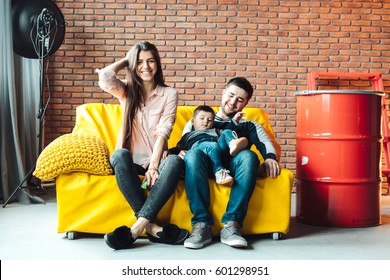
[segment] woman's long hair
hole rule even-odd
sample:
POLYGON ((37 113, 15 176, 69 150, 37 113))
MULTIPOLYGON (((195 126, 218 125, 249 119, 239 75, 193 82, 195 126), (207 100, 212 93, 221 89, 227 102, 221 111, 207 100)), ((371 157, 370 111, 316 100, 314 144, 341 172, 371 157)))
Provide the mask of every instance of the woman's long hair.
POLYGON ((132 133, 132 125, 136 115, 137 110, 139 109, 143 101, 142 84, 142 79, 136 74, 137 68, 137 64, 140 51, 151 51, 156 62, 157 66, 157 71, 154 77, 155 85, 166 86, 164 80, 161 63, 161 60, 157 49, 155 45, 146 41, 141 41, 133 46, 128 55, 127 81, 126 105, 123 116, 124 120, 124 131, 123 136, 122 147, 130 149, 132 133))

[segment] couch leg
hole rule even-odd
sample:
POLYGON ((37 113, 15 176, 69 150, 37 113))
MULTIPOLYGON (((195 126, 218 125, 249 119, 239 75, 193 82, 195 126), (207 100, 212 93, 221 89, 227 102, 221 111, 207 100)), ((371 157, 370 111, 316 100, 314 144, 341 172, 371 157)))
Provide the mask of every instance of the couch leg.
POLYGON ((77 233, 75 232, 67 232, 66 234, 66 238, 69 240, 73 240, 78 238, 77 233))
POLYGON ((275 240, 279 240, 283 239, 284 235, 282 233, 278 232, 274 232, 273 234, 272 232, 272 239, 275 240))

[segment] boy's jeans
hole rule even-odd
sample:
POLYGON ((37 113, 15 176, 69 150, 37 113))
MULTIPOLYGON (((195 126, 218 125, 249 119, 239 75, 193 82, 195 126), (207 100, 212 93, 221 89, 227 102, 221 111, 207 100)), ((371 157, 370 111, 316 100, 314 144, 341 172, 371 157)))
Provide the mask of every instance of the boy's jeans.
POLYGON ((214 138, 210 137, 208 141, 208 136, 202 141, 195 143, 190 149, 197 149, 203 152, 208 156, 211 161, 213 172, 214 174, 218 171, 225 168, 222 163, 222 157, 224 156, 228 157, 229 153, 229 142, 235 138, 232 131, 227 129, 222 132, 218 140, 218 142, 214 142, 214 138))

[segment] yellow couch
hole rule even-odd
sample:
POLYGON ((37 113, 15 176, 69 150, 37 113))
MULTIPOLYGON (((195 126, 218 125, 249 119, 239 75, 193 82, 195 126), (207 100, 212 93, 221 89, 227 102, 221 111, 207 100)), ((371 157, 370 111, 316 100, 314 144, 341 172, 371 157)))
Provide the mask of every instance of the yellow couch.
MULTIPOLYGON (((58 233, 66 232, 69 239, 77 238, 76 233, 105 234, 124 224, 130 226, 135 222, 134 213, 120 192, 114 175, 99 176, 80 172, 61 174, 56 179, 58 214, 58 233)), ((268 178, 258 178, 256 186, 242 230, 243 235, 272 233, 274 239, 279 239, 288 232, 290 221, 290 198, 293 179, 293 172, 282 168, 281 175, 274 179, 268 178)), ((76 122, 73 132, 86 133, 97 136, 105 142, 110 152, 114 151, 121 120, 121 109, 119 105, 114 104, 92 103, 79 106, 76 110, 76 122)), ((191 214, 183 180, 181 180, 175 193, 162 209, 158 216, 158 223, 172 223, 191 231, 191 214)), ((230 192, 230 186, 217 185, 213 179, 209 179, 211 199, 210 211, 214 217, 215 224, 213 228, 214 235, 218 235, 222 225, 220 219, 225 210, 230 192)), ((195 106, 179 106, 176 120, 169 143, 169 147, 174 147, 181 136, 181 132, 184 126, 191 117, 195 106)), ((265 127, 271 137, 274 138, 273 131, 268 121, 267 113, 258 108, 245 108, 246 118, 257 121, 265 127)), ((278 156, 280 156, 280 146, 277 144, 278 156)))

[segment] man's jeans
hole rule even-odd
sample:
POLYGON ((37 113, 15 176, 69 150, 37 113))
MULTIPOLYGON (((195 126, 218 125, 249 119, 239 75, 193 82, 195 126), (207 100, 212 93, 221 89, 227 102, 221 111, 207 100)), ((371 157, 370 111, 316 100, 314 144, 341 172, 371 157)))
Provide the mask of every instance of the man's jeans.
POLYGON ((149 196, 145 195, 144 190, 140 187, 141 183, 138 175, 144 175, 146 171, 144 168, 138 165, 134 164, 130 152, 126 149, 118 149, 111 155, 110 162, 114 170, 118 186, 125 198, 132 208, 137 218, 143 217, 154 223, 158 213, 175 191, 184 167, 183 159, 176 155, 171 155, 162 160, 158 168, 159 176, 155 184, 150 191, 149 196))
MULTIPOLYGON (((228 204, 225 212, 221 220, 224 224, 230 221, 236 221, 242 226, 244 220, 247 212, 249 202, 254 190, 260 162, 257 156, 253 151, 246 149, 237 154, 236 156, 224 158, 225 166, 229 169, 234 180, 232 187, 228 204)), ((212 176, 211 172, 211 161, 203 152, 196 150, 188 150, 184 158, 185 166, 185 180, 186 190, 190 204, 190 208, 193 214, 192 225, 199 222, 203 222, 211 226, 213 225, 213 218, 208 211, 210 203, 210 194, 208 178, 212 176)))

